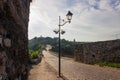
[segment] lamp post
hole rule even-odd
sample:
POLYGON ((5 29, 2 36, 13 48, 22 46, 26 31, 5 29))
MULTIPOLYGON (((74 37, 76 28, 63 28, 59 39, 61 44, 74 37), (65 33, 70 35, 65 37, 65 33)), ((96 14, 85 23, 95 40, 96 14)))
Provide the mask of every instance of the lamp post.
POLYGON ((66 32, 62 30, 61 31, 61 26, 63 26, 67 23, 69 22, 70 23, 72 18, 72 14, 73 15, 69 10, 66 16, 67 17, 67 21, 65 21, 62 19, 61 18, 59 15, 59 26, 58 24, 59 28, 58 30, 54 30, 54 31, 57 35, 59 32, 59 49, 58 62, 58 76, 61 77, 61 43, 60 38, 61 40, 61 34, 64 34, 66 32), (62 21, 65 23, 61 24, 61 22, 62 21))

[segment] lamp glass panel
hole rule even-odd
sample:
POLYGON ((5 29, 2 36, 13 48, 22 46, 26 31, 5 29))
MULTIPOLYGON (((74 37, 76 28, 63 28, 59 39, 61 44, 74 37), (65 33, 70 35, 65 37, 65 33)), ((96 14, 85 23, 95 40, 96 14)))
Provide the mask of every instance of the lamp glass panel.
POLYGON ((69 20, 73 19, 72 18, 72 16, 68 15, 67 18, 69 20))

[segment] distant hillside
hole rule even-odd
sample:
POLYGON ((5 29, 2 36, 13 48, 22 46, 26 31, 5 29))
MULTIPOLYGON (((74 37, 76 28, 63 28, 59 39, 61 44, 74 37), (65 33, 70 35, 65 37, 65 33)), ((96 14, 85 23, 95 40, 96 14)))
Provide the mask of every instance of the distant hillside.
POLYGON ((48 44, 53 45, 56 43, 57 38, 51 39, 53 38, 47 37, 37 37, 39 38, 36 37, 30 40, 29 41, 29 45, 28 46, 30 50, 38 50, 40 45, 44 45, 48 44))
MULTIPOLYGON (((38 50, 40 45, 47 45, 48 44, 52 46, 52 51, 58 52, 59 48, 58 47, 58 41, 59 41, 57 37, 53 38, 49 37, 36 37, 30 40, 29 41, 29 46, 28 46, 30 50, 38 50)), ((75 44, 80 44, 80 41, 79 43, 77 42, 70 41, 63 39, 61 41, 61 51, 63 54, 64 55, 73 55, 74 51, 74 48, 75 44)))

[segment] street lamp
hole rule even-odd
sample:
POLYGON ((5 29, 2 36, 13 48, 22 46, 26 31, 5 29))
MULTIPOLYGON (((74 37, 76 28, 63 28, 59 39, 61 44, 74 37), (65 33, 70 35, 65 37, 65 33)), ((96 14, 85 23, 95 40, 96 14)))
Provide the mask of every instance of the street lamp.
POLYGON ((70 24, 72 18, 72 14, 73 15, 69 10, 66 16, 70 24))
POLYGON ((65 21, 62 19, 61 18, 59 15, 59 26, 58 24, 59 28, 58 30, 54 30, 54 31, 57 35, 59 32, 59 49, 58 62, 59 62, 58 67, 58 74, 60 78, 61 76, 61 49, 60 51, 61 47, 61 43, 60 38, 61 38, 61 34, 64 34, 66 32, 63 30, 61 30, 61 26, 63 26, 67 23, 69 22, 70 23, 72 18, 72 14, 73 15, 69 10, 67 14, 66 13, 67 21, 65 21), (65 22, 61 24, 61 21, 65 22))

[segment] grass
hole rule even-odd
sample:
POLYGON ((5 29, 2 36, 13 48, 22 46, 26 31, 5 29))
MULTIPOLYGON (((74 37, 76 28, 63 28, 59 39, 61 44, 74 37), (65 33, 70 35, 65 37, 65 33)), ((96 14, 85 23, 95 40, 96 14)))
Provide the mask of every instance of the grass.
POLYGON ((33 51, 29 53, 31 59, 36 59, 40 57, 40 55, 38 51, 33 51))
POLYGON ((112 63, 105 62, 101 63, 96 64, 102 67, 105 66, 116 68, 120 68, 120 63, 112 63))

